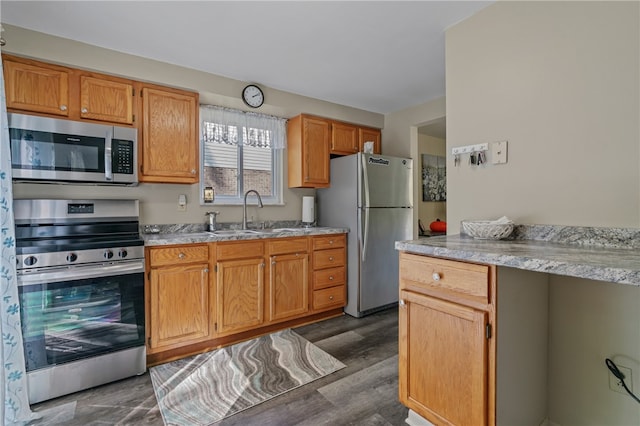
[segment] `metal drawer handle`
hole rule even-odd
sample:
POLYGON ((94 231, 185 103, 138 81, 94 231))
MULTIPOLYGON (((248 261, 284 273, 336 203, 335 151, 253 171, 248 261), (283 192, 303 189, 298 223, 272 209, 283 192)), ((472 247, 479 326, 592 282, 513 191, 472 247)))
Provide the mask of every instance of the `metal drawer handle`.
POLYGON ((209 271, 209 269, 208 268, 204 268, 203 271, 204 273, 208 273, 209 271))
POLYGON ((61 111, 65 111, 67 110, 67 106, 65 105, 61 105, 60 108, 61 111))
POLYGON ((334 296, 329 296, 329 300, 333 300, 334 298, 334 296))
POLYGON ((401 306, 405 306, 406 304, 405 300, 401 299, 399 301, 399 305, 401 306))
POLYGON ((334 277, 333 276, 329 276, 329 280, 334 280, 334 277))
POLYGON ((329 244, 333 244, 334 242, 334 240, 330 240, 329 243, 329 244))
POLYGON ((183 253, 179 253, 178 257, 181 259, 183 259, 187 256, 183 253))
POLYGON ((333 255, 332 257, 331 255, 329 258, 330 261, 333 261, 334 259, 333 255))
POLYGON ((82 108, 81 111, 81 113, 86 114, 88 111, 88 109, 86 108, 82 108))
POLYGON ((436 272, 435 271, 432 275, 432 279, 435 281, 439 281, 441 278, 440 274, 436 272))

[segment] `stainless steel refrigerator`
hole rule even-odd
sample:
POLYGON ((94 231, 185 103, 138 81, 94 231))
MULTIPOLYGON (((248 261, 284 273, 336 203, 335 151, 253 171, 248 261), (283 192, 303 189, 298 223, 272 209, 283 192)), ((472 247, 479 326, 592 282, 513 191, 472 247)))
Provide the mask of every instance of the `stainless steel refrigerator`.
POLYGON ((348 272, 346 313, 355 317, 360 317, 397 304, 398 300, 398 253, 395 249, 395 241, 412 239, 413 232, 412 219, 412 159, 359 153, 332 159, 330 165, 330 188, 317 190, 317 217, 319 226, 348 227, 347 248, 348 272))

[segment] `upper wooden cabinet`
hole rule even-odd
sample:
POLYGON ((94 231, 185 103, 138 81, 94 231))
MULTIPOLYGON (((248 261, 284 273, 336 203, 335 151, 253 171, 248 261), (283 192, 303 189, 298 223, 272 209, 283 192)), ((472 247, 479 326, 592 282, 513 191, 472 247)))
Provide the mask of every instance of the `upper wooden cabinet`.
POLYGON ((12 109, 58 115, 65 117, 69 115, 69 90, 70 70, 63 67, 37 63, 33 61, 25 61, 3 56, 3 62, 6 98, 7 109, 12 109))
POLYGON ((331 154, 346 155, 357 153, 359 151, 358 138, 358 127, 350 124, 338 122, 331 122, 331 146, 330 150, 331 154))
POLYGON ((80 114, 81 118, 128 124, 133 124, 133 106, 134 88, 131 82, 100 78, 90 75, 80 75, 80 114))
POLYGON ((359 127, 358 130, 358 152, 364 152, 364 146, 365 142, 373 142, 373 154, 381 154, 381 130, 373 128, 367 128, 359 127))
POLYGON ((330 120, 306 115, 299 115, 289 120, 287 129, 288 137, 287 143, 288 159, 288 187, 319 188, 328 187, 330 178, 329 171, 329 144, 331 128, 330 120))
POLYGON ((181 90, 146 84, 141 87, 142 106, 141 110, 142 120, 142 126, 139 137, 139 147, 140 171, 139 178, 140 182, 195 183, 199 181, 198 146, 198 94, 181 90))
POLYGON ((90 120, 130 125, 134 123, 134 82, 126 79, 74 69, 3 54, 3 61, 7 107, 11 111, 30 112, 63 117, 76 120, 90 120))

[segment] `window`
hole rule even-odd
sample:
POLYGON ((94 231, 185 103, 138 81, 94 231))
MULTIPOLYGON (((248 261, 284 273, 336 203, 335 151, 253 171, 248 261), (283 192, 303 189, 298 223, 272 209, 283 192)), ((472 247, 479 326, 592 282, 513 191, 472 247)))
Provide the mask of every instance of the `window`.
POLYGON ((212 187, 215 193, 214 204, 242 204, 245 191, 252 189, 257 190, 260 194, 264 204, 282 204, 282 191, 283 149, 286 145, 286 120, 271 116, 212 106, 200 106, 201 128, 201 150, 202 154, 201 181, 201 204, 204 204, 203 194, 206 187, 212 187))

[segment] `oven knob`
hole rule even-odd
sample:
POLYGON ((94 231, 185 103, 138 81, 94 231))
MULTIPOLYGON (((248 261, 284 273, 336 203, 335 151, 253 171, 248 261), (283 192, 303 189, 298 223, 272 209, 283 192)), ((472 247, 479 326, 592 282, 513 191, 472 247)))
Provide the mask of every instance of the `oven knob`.
POLYGON ((69 253, 66 257, 67 262, 75 262, 77 259, 77 254, 73 253, 69 253))
POLYGON ((113 252, 110 250, 105 250, 104 254, 104 258, 107 259, 111 259, 113 256, 113 252))
POLYGON ((24 264, 27 266, 32 266, 37 263, 37 258, 33 256, 29 256, 24 259, 24 264))
POLYGON ((127 250, 123 249, 120 249, 118 255, 121 258, 125 258, 128 254, 127 250))

